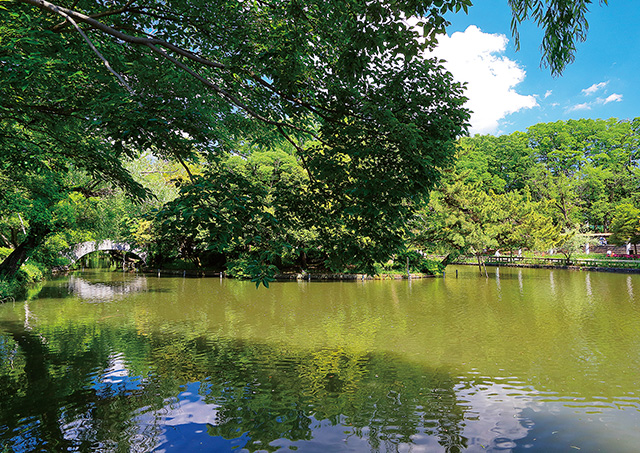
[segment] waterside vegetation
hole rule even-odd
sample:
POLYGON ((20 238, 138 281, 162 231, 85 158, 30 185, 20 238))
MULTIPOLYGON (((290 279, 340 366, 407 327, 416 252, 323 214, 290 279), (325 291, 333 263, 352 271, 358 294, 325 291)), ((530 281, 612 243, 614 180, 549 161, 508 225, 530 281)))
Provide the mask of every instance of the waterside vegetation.
MULTIPOLYGON (((470 0, 398 2, 310 1, 303 7, 292 1, 222 3, 202 9, 197 2, 174 0, 159 5, 128 2, 115 10, 93 1, 14 0, 3 2, 0 29, 0 244, 7 252, 0 262, 3 293, 7 293, 25 262, 42 271, 68 264, 61 252, 78 243, 106 239, 126 242, 149 251, 153 266, 217 269, 267 285, 277 273, 322 271, 377 274, 382 271, 438 273, 458 255, 482 256, 486 251, 553 248, 571 257, 585 243, 586 233, 611 233, 611 242, 637 242, 640 234, 638 202, 639 120, 583 120, 534 125, 526 131, 499 137, 465 137, 469 118, 463 87, 428 52, 447 27, 446 14, 468 9, 470 0), (448 256, 437 264, 424 258, 431 251, 448 256), (417 30, 405 21, 410 15, 424 18, 417 30)), ((573 57, 576 42, 585 39, 588 0, 511 2, 515 37, 519 23, 530 18, 543 29, 543 61, 556 76, 573 57)), ((32 268, 25 280, 38 279, 32 268)))

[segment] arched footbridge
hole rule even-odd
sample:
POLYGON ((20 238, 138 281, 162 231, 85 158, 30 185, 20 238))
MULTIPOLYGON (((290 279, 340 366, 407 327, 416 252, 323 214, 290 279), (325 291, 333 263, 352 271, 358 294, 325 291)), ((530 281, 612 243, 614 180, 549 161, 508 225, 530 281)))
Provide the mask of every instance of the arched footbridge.
POLYGON ((97 251, 110 251, 114 250, 131 253, 139 257, 146 264, 148 253, 147 251, 141 248, 137 248, 126 242, 120 242, 109 240, 105 240, 101 241, 90 241, 77 244, 62 254, 70 259, 74 263, 87 254, 97 251))

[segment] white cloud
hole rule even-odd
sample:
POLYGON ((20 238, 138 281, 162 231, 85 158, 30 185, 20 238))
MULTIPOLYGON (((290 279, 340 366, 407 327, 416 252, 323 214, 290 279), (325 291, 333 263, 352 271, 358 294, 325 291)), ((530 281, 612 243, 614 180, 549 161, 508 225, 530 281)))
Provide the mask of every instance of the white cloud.
POLYGON ((623 95, 614 93, 605 98, 598 97, 594 101, 577 104, 569 107, 566 110, 567 113, 582 110, 590 110, 594 106, 603 105, 607 104, 611 102, 621 102, 623 98, 623 95))
POLYGON ((602 82, 595 84, 594 84, 587 88, 582 90, 583 95, 592 95, 598 91, 603 89, 608 85, 609 81, 604 81, 606 82, 602 82))
POLYGON ((605 104, 612 102, 621 102, 623 97, 621 94, 617 94, 615 93, 613 94, 612 94, 602 101, 605 104))
POLYGON ((552 90, 547 90, 544 96, 545 99, 549 97, 552 93, 552 90))
POLYGON ((457 32, 450 36, 443 34, 433 55, 445 60, 444 66, 459 82, 467 82, 466 96, 470 99, 465 106, 472 110, 470 134, 497 132, 501 120, 507 115, 524 109, 539 106, 533 95, 522 95, 516 92, 515 87, 525 79, 525 71, 515 62, 502 55, 505 51, 508 40, 504 35, 484 33, 478 27, 471 25, 463 32, 457 32))
POLYGON ((590 110, 591 108, 591 103, 582 103, 580 104, 574 105, 566 109, 567 112, 572 112, 582 110, 590 110))

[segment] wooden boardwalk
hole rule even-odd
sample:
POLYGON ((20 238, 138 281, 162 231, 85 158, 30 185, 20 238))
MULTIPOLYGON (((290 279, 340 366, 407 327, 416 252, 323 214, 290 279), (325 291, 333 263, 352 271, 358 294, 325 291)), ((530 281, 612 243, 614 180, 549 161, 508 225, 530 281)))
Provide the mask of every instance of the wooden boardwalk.
MULTIPOLYGON (((640 271, 640 260, 622 259, 606 258, 608 259, 596 259, 574 258, 568 260, 564 258, 501 256, 483 256, 486 265, 499 265, 531 267, 565 267, 591 269, 627 269, 640 271)), ((460 257, 454 264, 477 264, 476 257, 460 257)))

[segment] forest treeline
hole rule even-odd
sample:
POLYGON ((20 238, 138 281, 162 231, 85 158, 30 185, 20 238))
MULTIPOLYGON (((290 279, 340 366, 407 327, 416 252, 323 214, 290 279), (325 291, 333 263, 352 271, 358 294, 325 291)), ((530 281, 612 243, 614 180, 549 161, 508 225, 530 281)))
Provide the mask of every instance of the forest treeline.
MULTIPOLYGON (((201 160, 187 171, 182 165, 147 153, 125 164, 138 183, 154 194, 153 199, 135 204, 119 187, 86 188, 91 194, 74 192, 56 205, 55 216, 63 228, 49 235, 32 259, 47 268, 66 264, 60 252, 78 242, 105 239, 122 240, 150 250, 153 266, 185 268, 206 267, 224 270, 231 276, 265 279, 282 270, 308 271, 312 269, 374 273, 393 266, 405 270, 408 257, 413 271, 439 272, 438 264, 423 259, 422 254, 480 254, 489 250, 557 250, 571 256, 585 246, 585 233, 613 233, 608 241, 640 243, 640 120, 598 120, 584 119, 537 124, 525 131, 506 135, 465 137, 458 140, 455 164, 442 169, 443 178, 423 204, 416 202, 407 218, 378 218, 358 236, 341 219, 336 196, 319 197, 294 149, 284 141, 275 146, 241 147, 214 161, 201 160), (377 241, 377 230, 386 228, 387 221, 403 231, 403 243, 391 244, 377 241), (366 266, 371 255, 377 258, 373 268, 366 266)), ((18 196, 13 213, 4 211, 0 225, 0 238, 5 256, 25 238, 24 213, 18 196)), ((82 182, 82 171, 68 176, 82 182)), ((393 188, 380 188, 380 195, 393 188)), ((359 197, 355 188, 352 197, 359 197)))
POLYGON ((555 249, 568 257, 584 248, 592 233, 611 233, 609 242, 620 244, 640 242, 640 169, 640 119, 622 120, 613 119, 605 120, 582 119, 537 124, 528 128, 526 132, 516 132, 508 135, 467 137, 460 139, 455 167, 448 172, 437 189, 432 192, 428 206, 420 210, 414 224, 415 237, 413 243, 424 248, 434 247, 444 252, 479 253, 487 249, 511 251, 523 249, 536 250, 555 249))

